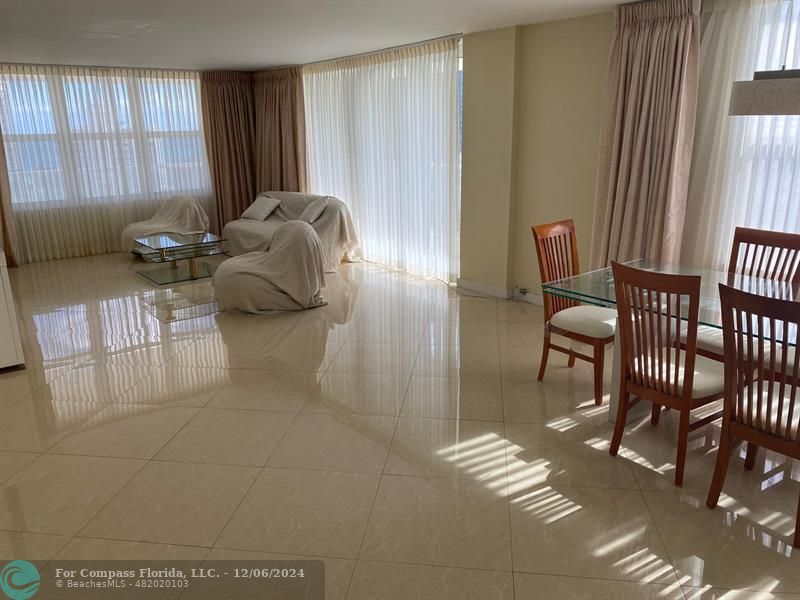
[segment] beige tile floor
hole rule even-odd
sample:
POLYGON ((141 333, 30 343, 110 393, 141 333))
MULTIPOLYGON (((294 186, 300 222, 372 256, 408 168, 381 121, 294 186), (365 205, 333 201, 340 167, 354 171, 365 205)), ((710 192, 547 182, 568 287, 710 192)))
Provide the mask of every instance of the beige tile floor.
MULTIPOLYGON (((606 408, 594 406, 590 367, 580 364, 570 370, 556 354, 542 383, 535 380, 540 354, 542 313, 536 306, 459 295, 442 284, 368 264, 346 265, 328 280, 328 306, 300 314, 265 316, 207 314, 163 324, 148 310, 153 291, 134 272, 141 266, 124 254, 27 265, 11 272, 29 368, 0 375, 0 558, 131 558, 216 559, 319 558, 326 562, 328 599, 450 599, 800 598, 800 557, 790 544, 800 480, 800 466, 763 452, 753 473, 744 471, 741 456, 733 463, 720 506, 712 512, 703 505, 716 454, 717 429, 713 426, 692 435, 685 486, 673 487, 675 423, 667 416, 656 429, 643 422, 630 428, 617 459, 607 454, 611 431, 606 408)), ((205 282, 177 289, 208 297, 210 286, 205 282)))

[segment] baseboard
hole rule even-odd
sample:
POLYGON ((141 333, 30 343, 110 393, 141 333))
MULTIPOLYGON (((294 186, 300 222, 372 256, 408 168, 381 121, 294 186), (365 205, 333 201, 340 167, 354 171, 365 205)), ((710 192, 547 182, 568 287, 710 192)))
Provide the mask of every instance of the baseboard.
POLYGON ((529 303, 538 306, 544 306, 542 294, 535 294, 528 292, 528 293, 520 295, 516 298, 517 300, 529 303))
POLYGON ((503 288, 496 287, 459 278, 457 280, 457 287, 463 290, 477 293, 482 295, 504 299, 510 299, 513 295, 512 290, 503 288))

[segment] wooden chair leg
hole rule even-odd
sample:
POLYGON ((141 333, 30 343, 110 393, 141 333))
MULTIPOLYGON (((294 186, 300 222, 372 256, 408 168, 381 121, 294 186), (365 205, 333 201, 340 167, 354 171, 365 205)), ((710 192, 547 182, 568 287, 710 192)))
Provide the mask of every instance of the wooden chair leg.
POLYGON ((795 531, 793 545, 795 549, 800 549, 800 498, 798 498, 798 504, 796 520, 795 531))
POLYGON ((620 394, 617 414, 614 431, 609 451, 611 456, 616 456, 620 447, 627 419, 627 415, 629 406, 629 395, 626 390, 623 389, 620 394))
POLYGON ((660 417, 662 410, 662 405, 653 402, 651 412, 651 426, 655 426, 659 423, 660 417))
POLYGON ((571 354, 570 353, 568 360, 568 367, 570 368, 574 367, 576 360, 576 359, 575 355, 571 354))
POLYGON ((545 332, 543 344, 543 349, 539 372, 537 379, 538 381, 542 381, 544 377, 549 353, 550 345, 550 334, 548 329, 545 332))
POLYGON ((676 462, 675 485, 682 486, 683 482, 688 442, 689 426, 689 410, 685 409, 681 411, 678 438, 676 462))
POLYGON ((746 456, 744 466, 746 470, 751 470, 754 468, 758 450, 758 446, 752 442, 748 442, 747 445, 746 456))
POLYGON ((707 507, 712 509, 716 507, 724 483, 728 468, 730 457, 735 446, 725 426, 723 426, 716 462, 715 470, 709 490, 706 503, 707 507))
POLYGON ((604 396, 603 392, 604 380, 604 354, 605 348, 602 342, 595 342, 594 347, 594 381, 595 403, 598 406, 602 405, 604 396))

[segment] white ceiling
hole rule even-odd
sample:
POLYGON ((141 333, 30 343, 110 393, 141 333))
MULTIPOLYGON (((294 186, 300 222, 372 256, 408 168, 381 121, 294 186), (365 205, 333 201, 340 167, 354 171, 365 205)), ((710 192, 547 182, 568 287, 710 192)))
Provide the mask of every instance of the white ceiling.
POLYGON ((0 62, 206 69, 249 69, 317 61, 404 44, 456 33, 466 33, 513 25, 529 24, 601 12, 617 4, 622 0, 203 0, 0 0, 0 62))

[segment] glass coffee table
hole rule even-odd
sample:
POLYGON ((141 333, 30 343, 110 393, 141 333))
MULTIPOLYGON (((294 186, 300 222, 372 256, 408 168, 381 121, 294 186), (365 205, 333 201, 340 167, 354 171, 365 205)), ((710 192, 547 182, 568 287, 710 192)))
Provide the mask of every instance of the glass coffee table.
POLYGON ((165 266, 136 272, 157 285, 162 285, 211 277, 216 269, 216 265, 197 259, 224 254, 222 246, 224 239, 209 233, 190 234, 162 233, 135 239, 137 246, 132 250, 148 262, 164 264, 165 266))

